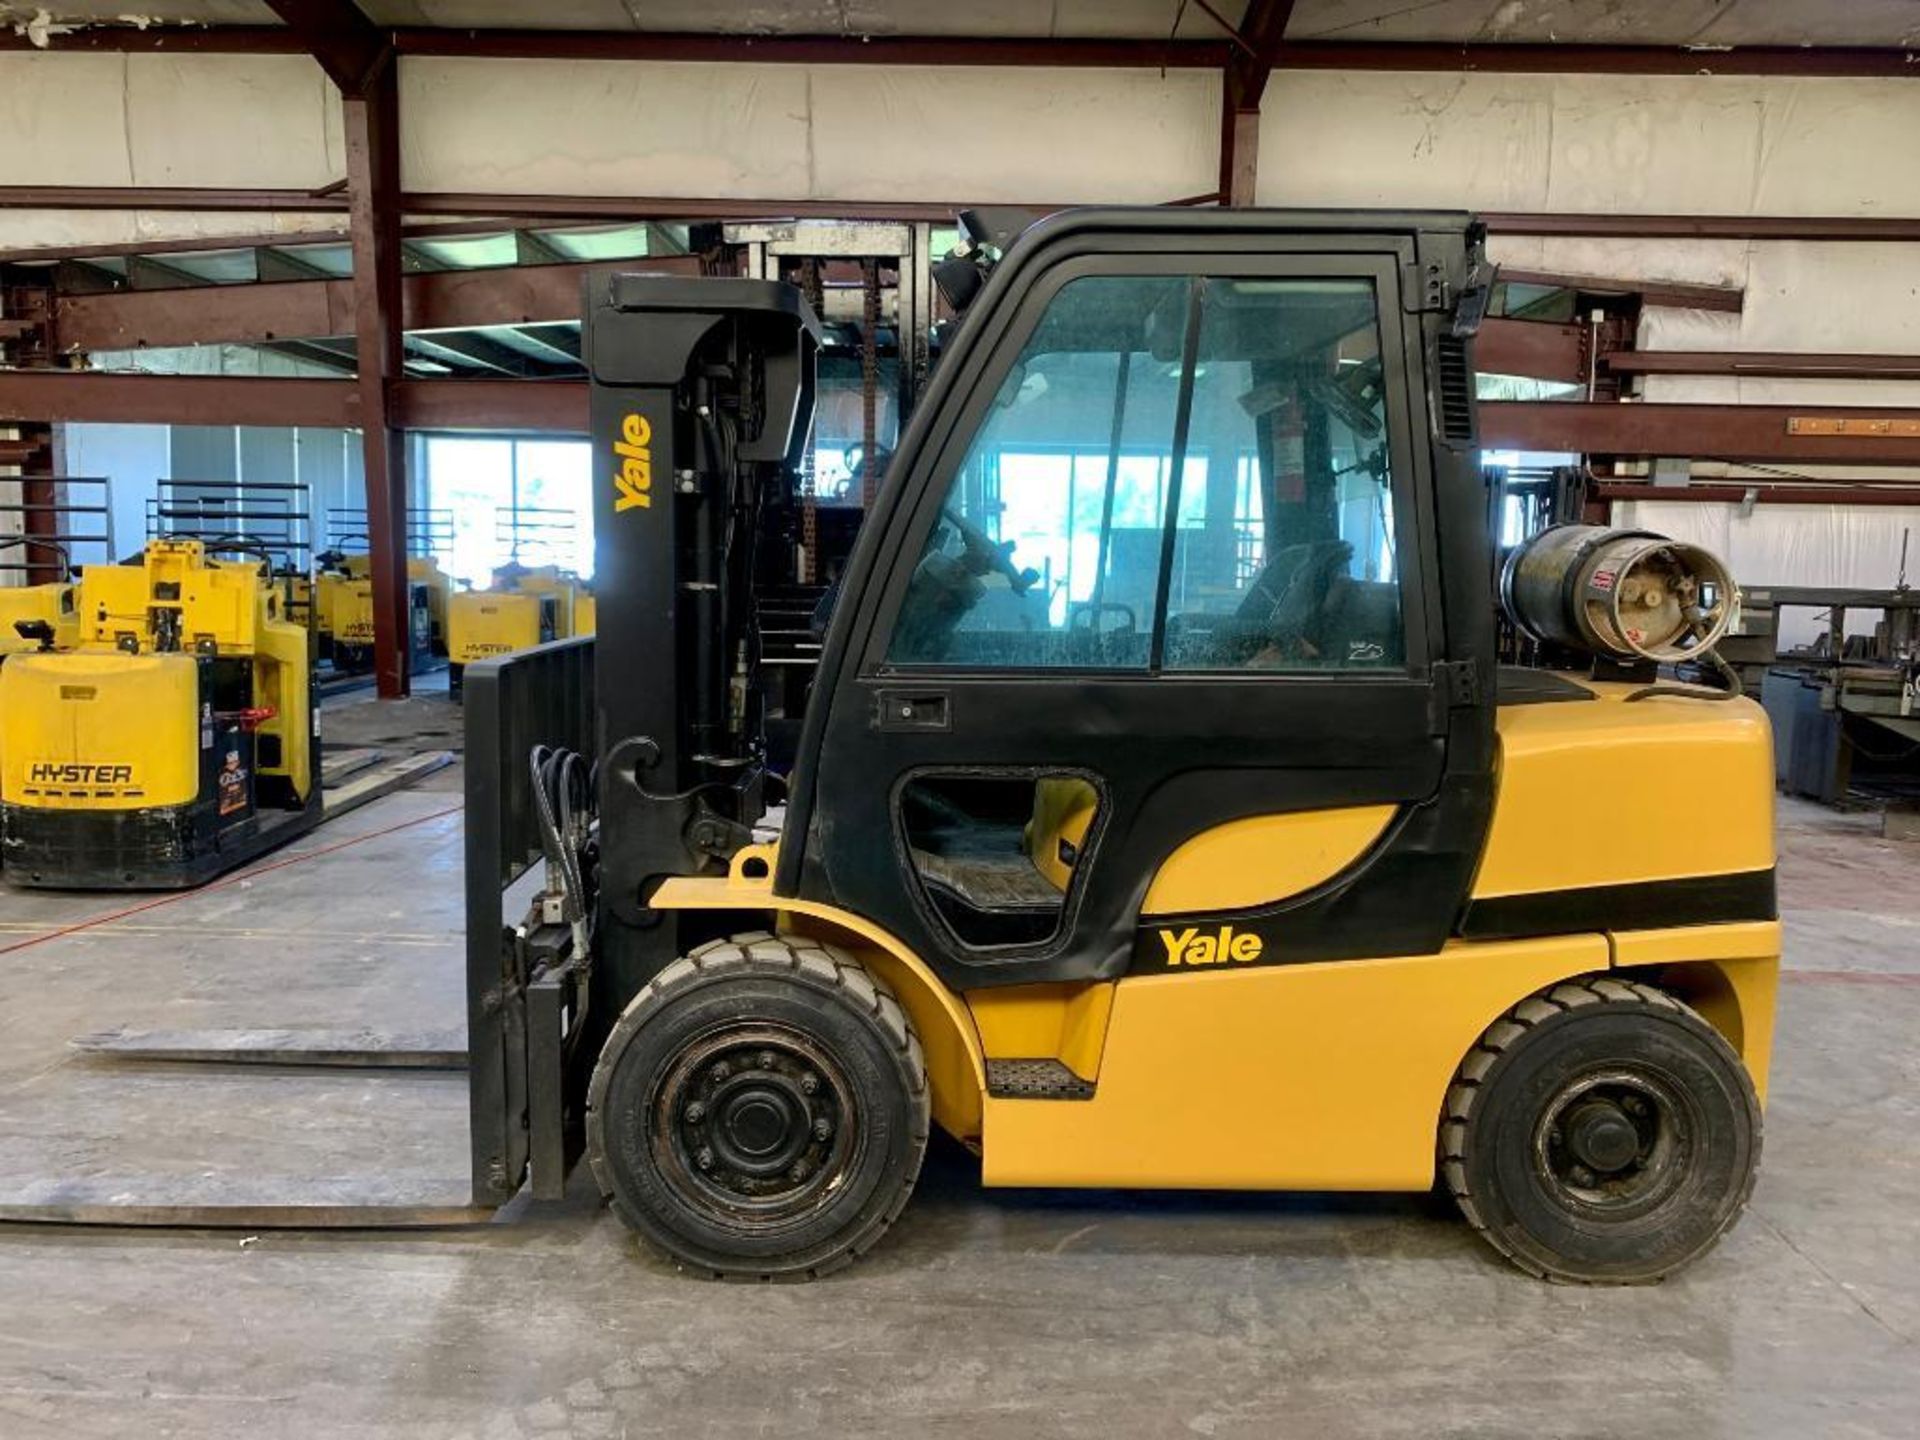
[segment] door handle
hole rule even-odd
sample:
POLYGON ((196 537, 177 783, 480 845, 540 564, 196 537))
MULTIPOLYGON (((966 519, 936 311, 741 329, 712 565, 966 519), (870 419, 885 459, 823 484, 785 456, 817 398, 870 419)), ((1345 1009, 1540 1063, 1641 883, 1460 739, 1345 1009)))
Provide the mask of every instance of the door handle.
POLYGON ((876 693, 874 727, 883 732, 944 732, 951 728, 949 696, 945 691, 886 689, 876 693))

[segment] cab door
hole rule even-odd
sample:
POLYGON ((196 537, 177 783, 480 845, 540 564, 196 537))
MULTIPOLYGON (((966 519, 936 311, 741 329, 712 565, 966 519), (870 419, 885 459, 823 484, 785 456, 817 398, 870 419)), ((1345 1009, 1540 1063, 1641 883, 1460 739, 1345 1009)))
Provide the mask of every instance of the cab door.
POLYGON ((1451 929, 1480 845, 1488 796, 1484 745, 1451 745, 1460 727, 1488 728, 1445 665, 1420 322, 1403 315, 1402 274, 1413 258, 1410 237, 1136 242, 1129 254, 1072 254, 1023 268, 954 355, 904 444, 836 615, 795 788, 777 888, 846 907, 893 931, 955 987, 1112 977, 1168 964, 1163 929, 1206 941, 1176 957, 1252 965, 1432 951, 1451 929), (1269 816, 1330 818, 1350 852, 1323 875, 1300 863, 1301 828, 1224 828, 1269 816), (1178 852, 1188 877, 1171 911, 1142 924, 1150 887, 1178 852), (1211 888, 1204 876, 1224 867, 1235 882, 1211 888))

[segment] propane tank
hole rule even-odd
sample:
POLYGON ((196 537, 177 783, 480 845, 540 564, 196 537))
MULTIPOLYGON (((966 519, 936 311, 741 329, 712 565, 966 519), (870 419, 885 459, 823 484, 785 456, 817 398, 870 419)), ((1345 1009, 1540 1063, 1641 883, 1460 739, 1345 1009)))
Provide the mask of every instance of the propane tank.
POLYGON ((1512 550, 1503 568, 1500 587, 1502 605, 1511 621, 1528 635, 1621 662, 1669 662, 1706 656, 1726 631, 1734 613, 1738 594, 1726 565, 1705 549, 1649 532, 1567 524, 1544 530, 1512 550))

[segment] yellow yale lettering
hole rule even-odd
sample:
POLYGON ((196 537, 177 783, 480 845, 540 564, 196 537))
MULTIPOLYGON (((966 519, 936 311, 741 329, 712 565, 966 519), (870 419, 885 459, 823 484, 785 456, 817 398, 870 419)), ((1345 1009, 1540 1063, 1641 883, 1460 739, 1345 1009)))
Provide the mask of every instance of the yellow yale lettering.
POLYGON ((1158 935, 1167 952, 1166 959, 1168 966, 1205 966, 1229 962, 1248 963, 1258 960, 1263 950, 1263 941, 1257 934, 1237 933, 1229 924, 1205 935, 1197 928, 1189 928, 1183 931, 1159 930, 1158 935))
POLYGON ((617 462, 614 479, 617 491, 615 513, 622 513, 635 508, 649 508, 651 504, 651 482, 650 423, 642 414, 630 413, 623 418, 621 438, 613 447, 617 462))

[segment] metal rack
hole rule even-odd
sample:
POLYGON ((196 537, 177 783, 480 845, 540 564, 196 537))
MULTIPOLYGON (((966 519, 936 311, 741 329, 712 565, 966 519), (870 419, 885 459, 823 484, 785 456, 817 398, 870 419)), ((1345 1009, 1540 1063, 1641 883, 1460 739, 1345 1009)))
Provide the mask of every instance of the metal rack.
MULTIPOLYGON (((411 556, 435 556, 451 553, 455 538, 455 518, 452 509, 410 509, 407 513, 406 550, 411 556)), ((327 549, 344 553, 359 553, 371 550, 368 510, 364 507, 332 507, 325 514, 327 549)))
POLYGON ((239 554, 250 548, 270 551, 281 568, 304 570, 311 567, 310 486, 300 482, 247 482, 170 477, 159 480, 157 492, 146 504, 146 527, 149 538, 199 539, 215 554, 239 554))
POLYGON ((572 510, 550 507, 529 507, 509 506, 496 509, 495 543, 506 551, 507 563, 523 565, 570 565, 579 534, 579 515, 572 510))
POLYGON ((59 476, 3 477, 8 481, 31 481, 34 493, 51 493, 60 498, 51 501, 29 500, 27 484, 19 483, 17 498, 0 500, 0 564, 0 574, 34 574, 57 564, 64 573, 86 562, 110 563, 115 557, 110 481, 106 476, 59 476), (17 527, 7 523, 7 517, 17 517, 17 527), (97 547, 98 554, 77 553, 97 547))

